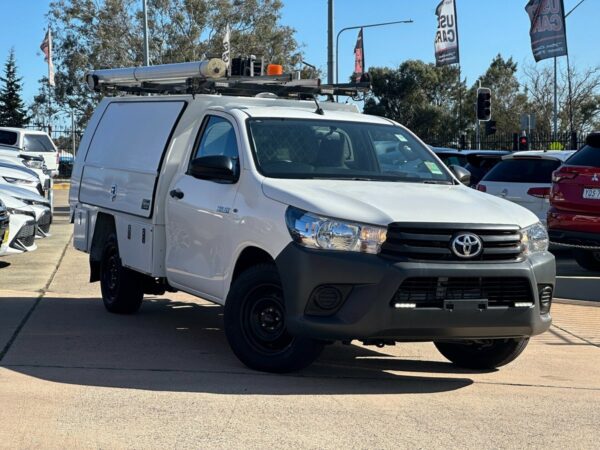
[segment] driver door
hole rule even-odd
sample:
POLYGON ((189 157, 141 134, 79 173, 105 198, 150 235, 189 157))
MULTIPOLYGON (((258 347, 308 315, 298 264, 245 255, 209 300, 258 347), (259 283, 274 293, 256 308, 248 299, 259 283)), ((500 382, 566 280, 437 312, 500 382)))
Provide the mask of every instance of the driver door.
POLYGON ((227 183, 220 181, 197 179, 188 173, 189 163, 192 159, 204 156, 223 155, 233 158, 239 165, 238 136, 235 121, 226 115, 212 114, 205 117, 188 163, 175 177, 170 187, 167 202, 166 219, 167 235, 166 266, 168 279, 171 284, 184 290, 221 302, 224 291, 224 274, 232 258, 233 248, 232 232, 236 217, 234 210, 234 203, 239 183, 227 183))

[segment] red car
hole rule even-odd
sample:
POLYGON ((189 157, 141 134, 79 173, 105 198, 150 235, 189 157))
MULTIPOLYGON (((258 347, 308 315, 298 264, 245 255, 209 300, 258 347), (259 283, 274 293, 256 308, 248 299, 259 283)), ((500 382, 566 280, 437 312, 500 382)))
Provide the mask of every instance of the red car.
POLYGON ((547 223, 551 242, 560 246, 572 248, 575 258, 579 265, 588 270, 595 271, 600 271, 600 131, 588 136, 585 146, 568 159, 565 164, 553 173, 553 184, 550 196, 551 207, 548 214, 547 223))

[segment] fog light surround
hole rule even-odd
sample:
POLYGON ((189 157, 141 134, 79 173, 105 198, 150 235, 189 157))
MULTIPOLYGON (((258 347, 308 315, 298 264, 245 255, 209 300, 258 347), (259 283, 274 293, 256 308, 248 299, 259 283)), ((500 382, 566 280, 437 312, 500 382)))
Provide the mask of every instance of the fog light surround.
POLYGON ((312 292, 305 310, 305 314, 309 315, 326 316, 332 315, 340 309, 352 289, 352 285, 338 285, 328 284, 317 286, 312 292))

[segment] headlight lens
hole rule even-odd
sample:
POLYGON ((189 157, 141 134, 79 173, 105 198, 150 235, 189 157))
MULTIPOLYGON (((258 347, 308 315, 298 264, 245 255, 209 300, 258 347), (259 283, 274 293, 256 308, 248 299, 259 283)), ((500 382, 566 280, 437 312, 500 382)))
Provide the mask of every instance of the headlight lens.
POLYGON ((15 178, 9 177, 3 177, 6 182, 14 184, 26 184, 24 185, 31 184, 35 184, 35 183, 28 180, 15 178))
POLYGON ((522 241, 525 250, 525 254, 529 254, 547 251, 549 246, 549 237, 546 228, 539 222, 531 226, 525 228, 521 230, 522 237, 522 241))
POLYGON ((386 228, 351 222, 319 216, 290 206, 286 213, 286 222, 290 233, 294 241, 306 247, 318 249, 359 252, 375 254, 379 252, 381 246, 386 238, 386 228))
POLYGON ((22 162, 23 160, 24 165, 30 168, 41 169, 43 169, 44 165, 43 161, 27 159, 23 159, 22 162))

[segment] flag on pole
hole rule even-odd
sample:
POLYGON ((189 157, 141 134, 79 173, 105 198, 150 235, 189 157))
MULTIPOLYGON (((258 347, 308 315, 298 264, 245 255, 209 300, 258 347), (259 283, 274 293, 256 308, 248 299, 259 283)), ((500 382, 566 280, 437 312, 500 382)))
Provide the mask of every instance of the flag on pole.
POLYGON ((230 76, 231 73, 231 60, 230 49, 231 51, 230 44, 230 34, 231 34, 229 25, 227 25, 225 33, 223 40, 223 44, 224 50, 222 54, 222 59, 227 66, 227 71, 230 76))
POLYGON ((549 58, 567 55, 568 49, 567 50, 566 32, 564 12, 564 5, 562 0, 530 0, 526 5, 525 9, 529 16, 531 21, 530 32, 532 51, 536 62, 549 58))
POLYGON ((48 64, 48 84, 53 87, 55 86, 54 71, 53 61, 52 58, 53 54, 52 45, 52 37, 51 30, 49 27, 40 47, 41 51, 45 54, 45 60, 48 64))
POLYGON ((358 84, 365 70, 364 52, 363 35, 363 28, 361 28, 358 34, 356 43, 354 48, 355 64, 354 72, 355 80, 358 84))
POLYGON ((435 39, 435 50, 436 66, 442 66, 452 64, 459 63, 459 49, 456 5, 455 0, 442 0, 438 5, 436 9, 436 15, 438 19, 438 26, 435 39))

